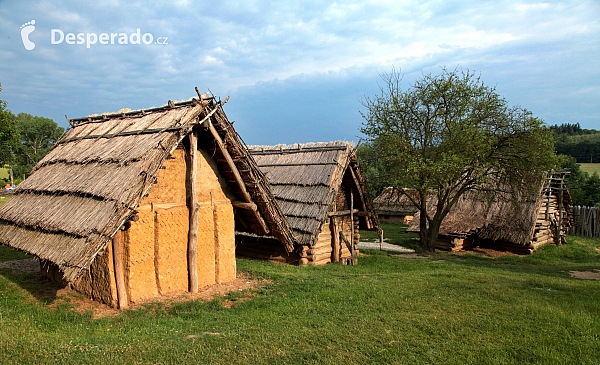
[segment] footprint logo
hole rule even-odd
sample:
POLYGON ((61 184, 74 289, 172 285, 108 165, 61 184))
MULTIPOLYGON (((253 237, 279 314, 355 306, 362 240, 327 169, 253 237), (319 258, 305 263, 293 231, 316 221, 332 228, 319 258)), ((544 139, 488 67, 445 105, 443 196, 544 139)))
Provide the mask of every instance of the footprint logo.
POLYGON ((29 36, 35 29, 35 20, 26 23, 21 26, 21 35, 24 46, 28 51, 33 50, 35 47, 35 43, 29 40, 29 36))

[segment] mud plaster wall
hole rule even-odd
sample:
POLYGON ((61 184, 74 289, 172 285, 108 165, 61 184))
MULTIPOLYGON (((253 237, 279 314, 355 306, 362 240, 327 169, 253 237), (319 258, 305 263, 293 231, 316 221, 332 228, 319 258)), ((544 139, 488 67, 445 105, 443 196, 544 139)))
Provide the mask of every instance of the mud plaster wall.
MULTIPOLYGON (((124 231, 124 253, 125 281, 130 302, 137 302, 163 295, 187 291, 189 287, 187 256, 189 221, 189 212, 186 199, 186 171, 185 150, 177 150, 173 151, 173 156, 165 162, 164 169, 160 170, 157 181, 138 207, 138 221, 132 222, 130 227, 124 231)), ((197 255, 199 289, 218 283, 230 281, 236 278, 234 214, 231 202, 233 198, 225 182, 218 172, 216 164, 206 151, 200 150, 197 156, 197 184, 199 207, 199 223, 197 255)), ((116 290, 114 284, 114 272, 111 253, 109 263, 105 260, 100 264, 112 279, 111 299, 113 306, 116 299, 116 290)), ((88 294, 95 285, 93 278, 78 290, 88 294)))
POLYGON ((73 288, 93 299, 104 303, 114 307, 117 303, 116 285, 114 273, 114 266, 113 259, 112 246, 110 243, 105 250, 96 257, 88 271, 83 275, 73 284, 73 288))

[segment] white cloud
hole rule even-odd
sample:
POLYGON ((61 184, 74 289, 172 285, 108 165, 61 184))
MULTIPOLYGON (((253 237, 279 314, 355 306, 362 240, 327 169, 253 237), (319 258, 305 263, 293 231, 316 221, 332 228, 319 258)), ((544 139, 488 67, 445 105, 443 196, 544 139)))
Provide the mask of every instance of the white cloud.
MULTIPOLYGON (((336 2, 308 1, 304 2, 230 1, 215 2, 179 0, 172 4, 159 1, 101 2, 7 0, 0 7, 0 34, 13 37, 0 39, 0 81, 12 104, 22 105, 22 109, 33 108, 40 100, 20 98, 31 86, 46 91, 45 100, 57 100, 67 95, 85 105, 92 94, 105 103, 119 99, 119 107, 138 102, 134 107, 144 107, 143 100, 136 99, 136 90, 152 90, 145 98, 156 97, 162 99, 189 97, 190 85, 226 91, 254 85, 274 85, 273 80, 296 82, 300 80, 350 78, 371 75, 373 84, 377 82, 377 73, 388 71, 392 65, 409 73, 435 69, 442 65, 484 69, 495 83, 506 76, 511 86, 523 89, 534 84, 538 94, 548 92, 547 100, 557 100, 548 86, 551 79, 554 90, 569 84, 573 78, 566 75, 571 69, 589 74, 574 91, 597 88, 600 66, 592 61, 599 58, 600 7, 595 0, 551 2, 503 0, 495 1, 343 1, 336 2), (51 46, 45 37, 53 27, 68 32, 131 32, 139 28, 154 35, 169 38, 169 46, 99 46, 95 47, 51 46), (38 46, 27 54, 19 40, 18 25, 35 18, 39 27, 33 35, 38 46), (519 86, 519 79, 529 80, 527 87, 519 86), (169 95, 178 91, 185 95, 169 95)), ((89 112, 102 111, 101 104, 89 112)), ((57 110, 71 106, 58 105, 57 110)))

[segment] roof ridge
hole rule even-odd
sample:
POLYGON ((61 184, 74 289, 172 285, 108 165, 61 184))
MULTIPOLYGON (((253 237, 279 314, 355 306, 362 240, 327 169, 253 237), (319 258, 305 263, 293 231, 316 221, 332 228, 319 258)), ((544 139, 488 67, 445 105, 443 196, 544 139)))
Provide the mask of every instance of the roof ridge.
MULTIPOLYGON (((71 119, 67 118, 70 124, 74 126, 87 122, 106 121, 114 118, 133 117, 145 116, 146 114, 183 107, 191 105, 196 105, 200 103, 199 98, 193 97, 187 100, 176 102, 170 100, 165 104, 161 106, 142 109, 123 111, 119 112, 107 113, 93 115, 93 114, 86 117, 76 118, 71 119)), ((215 96, 207 96, 202 98, 203 101, 208 100, 214 100, 215 96)))
POLYGON ((290 151, 306 149, 334 148, 339 149, 345 149, 353 146, 353 141, 331 141, 329 142, 318 142, 296 143, 288 145, 287 144, 267 145, 249 145, 247 146, 249 150, 280 151, 287 150, 285 151, 290 151))

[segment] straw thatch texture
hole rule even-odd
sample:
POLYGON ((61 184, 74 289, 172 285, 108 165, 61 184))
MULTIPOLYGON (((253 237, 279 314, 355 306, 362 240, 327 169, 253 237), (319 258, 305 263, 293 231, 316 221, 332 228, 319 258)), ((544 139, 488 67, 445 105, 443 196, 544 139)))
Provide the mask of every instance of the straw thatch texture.
MULTIPOLYGON (((531 192, 512 194, 506 191, 470 191, 463 194, 442 222, 439 233, 440 236, 463 236, 476 235, 477 239, 510 243, 523 246, 530 245, 540 224, 547 224, 540 222, 540 209, 547 200, 548 196, 555 193, 553 188, 544 180, 540 180, 538 188, 531 192)), ((420 213, 417 212, 407 231, 419 232, 420 226, 420 213)), ((435 213, 436 198, 428 200, 428 206, 431 210, 431 214, 435 213)), ((565 207, 570 204, 570 196, 565 196, 565 207)), ((564 225, 568 224, 566 215, 564 225)))
MULTIPOLYGON (((312 245, 316 239, 322 225, 326 220, 335 198, 340 188, 346 169, 353 168, 359 173, 356 165, 352 165, 352 161, 355 157, 353 147, 350 142, 337 142, 266 146, 249 146, 250 151, 271 186, 271 190, 286 217, 290 227, 292 228, 298 244, 303 245, 312 245)), ((357 206, 360 197, 356 196, 357 206)))
MULTIPOLYGON (((266 220, 272 233, 288 246, 293 246, 292 234, 277 206, 269 203, 274 199, 268 189, 268 184, 224 114, 221 104, 210 98, 205 100, 194 99, 178 103, 171 102, 163 107, 70 120, 72 128, 36 166, 29 178, 18 186, 11 200, 0 209, 0 242, 57 264, 63 272, 64 279, 71 282, 90 266, 97 254, 104 250, 114 235, 127 219, 135 215, 138 204, 155 182, 161 166, 188 133, 195 127, 203 131, 204 139, 211 146, 216 145, 205 128, 200 128, 201 123, 210 122, 218 131, 231 155, 235 157, 237 167, 258 208, 258 212, 242 211, 238 216, 245 217, 246 231, 257 231, 256 222, 261 219, 266 220)), ((231 176, 233 170, 223 163, 218 163, 220 170, 231 176)), ((236 187, 233 178, 228 178, 233 191, 239 194, 240 186, 236 187)))
POLYGON ((408 196, 409 194, 413 199, 414 201, 418 201, 417 193, 415 189, 387 187, 380 195, 373 200, 374 209, 378 214, 397 215, 414 215, 418 210, 416 206, 411 201, 408 196))
POLYGON ((207 106, 196 101, 176 104, 146 112, 133 113, 129 115, 111 115, 72 120, 72 129, 36 166, 28 179, 18 186, 13 197, 0 211, 0 242, 55 263, 60 267, 67 281, 74 281, 81 272, 89 267, 96 255, 104 249, 114 234, 128 217, 134 214, 138 203, 154 182, 161 165, 181 140, 199 121, 198 117, 207 106))

